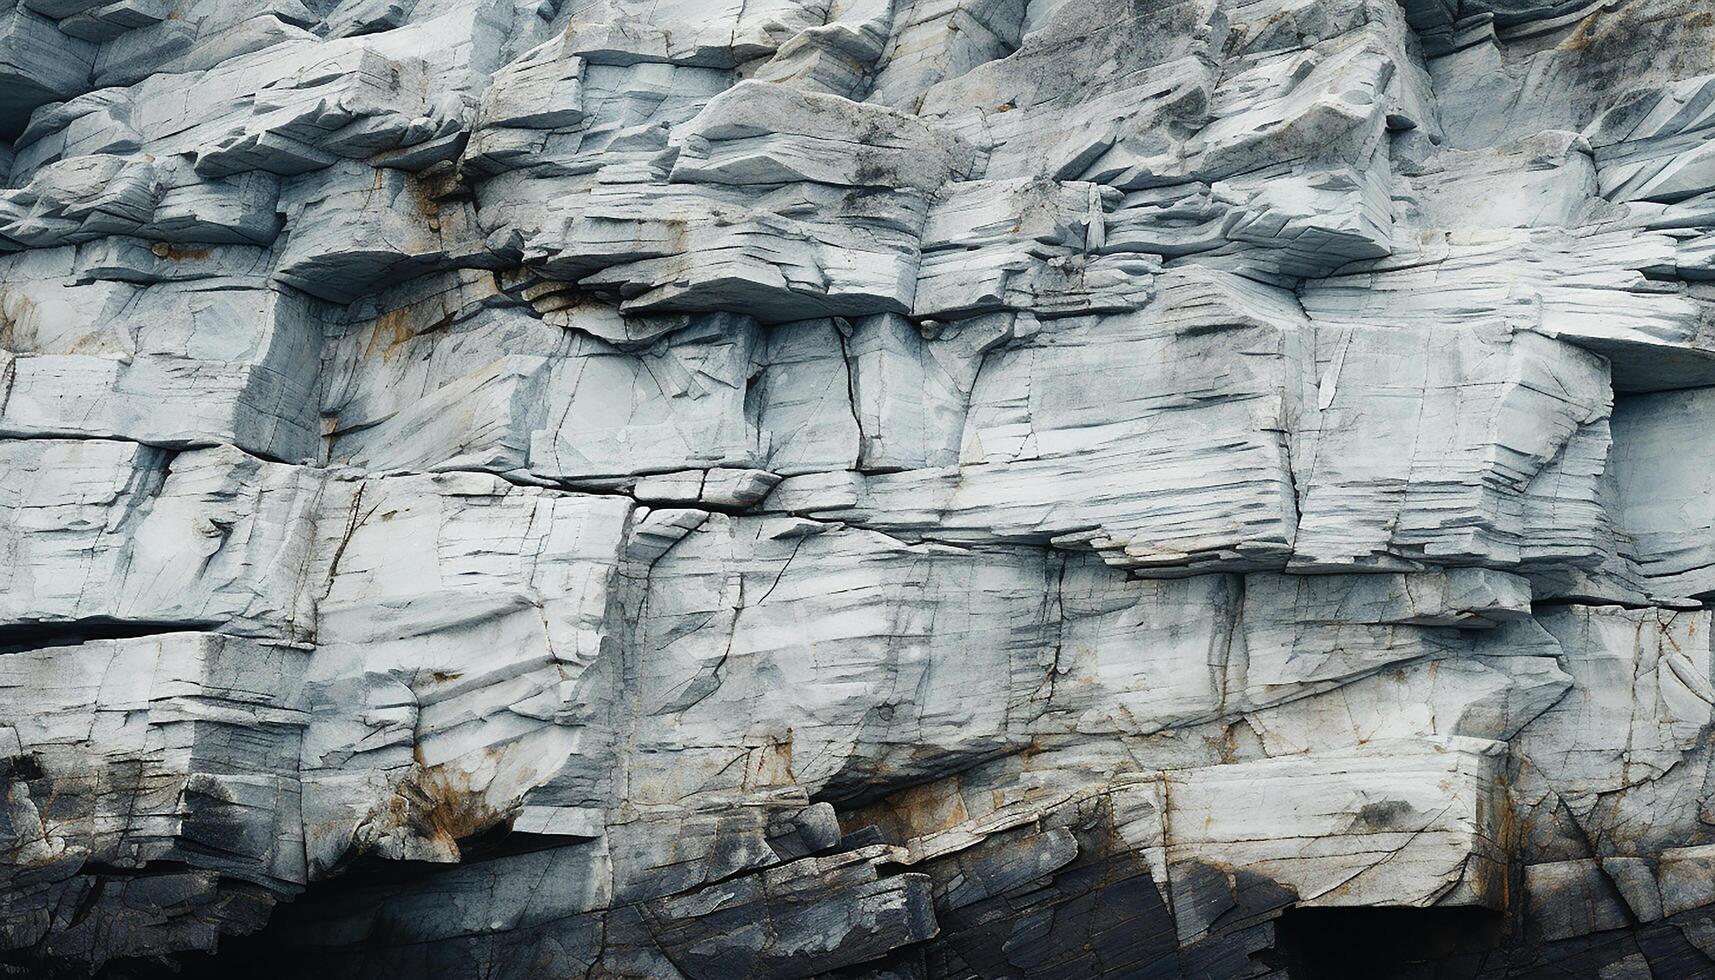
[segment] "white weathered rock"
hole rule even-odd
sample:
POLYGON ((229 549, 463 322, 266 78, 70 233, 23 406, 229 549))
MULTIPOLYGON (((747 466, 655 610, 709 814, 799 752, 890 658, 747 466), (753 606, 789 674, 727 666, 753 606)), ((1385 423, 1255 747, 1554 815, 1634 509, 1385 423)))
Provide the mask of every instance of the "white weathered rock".
POLYGON ((1622 391, 1648 391, 1697 385, 1709 376, 1715 357, 1707 300, 1686 283, 1671 280, 1677 258, 1673 239, 1663 234, 1605 233, 1570 237, 1558 230, 1434 234, 1409 252, 1303 286, 1305 310, 1319 323, 1409 327, 1424 334, 1449 326, 1508 325, 1583 346, 1612 360, 1615 387, 1622 391))
POLYGON ((380 471, 483 470, 522 479, 586 483, 689 470, 758 468, 762 462, 755 418, 747 414, 746 399, 762 339, 753 321, 735 316, 669 317, 640 346, 624 333, 636 321, 623 321, 609 312, 571 308, 550 313, 561 325, 546 322, 522 304, 506 303, 483 278, 444 285, 429 297, 358 318, 329 346, 322 413, 330 460, 380 471))
POLYGON ((1555 636, 1564 652, 1566 669, 1576 681, 1573 691, 1520 737, 1520 746, 1540 773, 1576 811, 1596 795, 1657 779, 1675 766, 1684 754, 1700 747, 1715 716, 1715 688, 1711 684, 1710 626, 1706 611, 1629 610, 1604 606, 1570 608, 1542 613, 1537 620, 1555 636), (1566 733, 1567 726, 1589 727, 1588 733, 1573 741, 1566 733))
POLYGON ((1708 428, 1715 406, 1715 25, 1701 0, 0 0, 0 971, 24 975, 563 978, 1016 977, 1701 977, 1715 971, 1715 677, 1708 428))
POLYGON ((314 630, 311 598, 301 587, 323 480, 314 470, 264 462, 229 447, 173 453, 116 440, 0 440, 4 488, 0 503, 0 546, 5 555, 0 625, 77 631, 81 624, 215 630, 243 635, 304 639, 314 630))
POLYGON ((636 654, 641 748, 660 753, 688 749, 687 761, 706 745, 728 759, 739 749, 780 751, 790 759, 793 781, 817 793, 875 792, 889 778, 908 781, 938 774, 971 759, 1023 746, 1027 703, 1050 630, 1049 570, 1040 554, 1002 560, 935 545, 908 545, 876 532, 849 530, 799 520, 731 518, 713 515, 653 564, 636 654))
POLYGON ((1295 570, 1324 571, 1350 567, 1409 568, 1425 562, 1512 568, 1530 564, 1540 549, 1569 564, 1600 560, 1600 508, 1593 506, 1589 524, 1544 519, 1538 511, 1557 514, 1596 502, 1611 396, 1604 359, 1576 346, 1500 325, 1447 325, 1425 330, 1317 321, 1315 333, 1318 376, 1314 412, 1306 412, 1293 448, 1301 511, 1292 565, 1295 570), (1592 470, 1571 463, 1573 453, 1593 452, 1599 465, 1592 470), (1547 533, 1574 539, 1567 543, 1544 538, 1547 533))
POLYGON ((458 839, 482 832, 565 769, 574 793, 595 794, 613 761, 602 747, 610 690, 584 675, 616 646, 613 590, 632 507, 623 497, 563 494, 515 486, 482 473, 330 482, 323 498, 314 556, 306 574, 318 600, 315 650, 303 682, 310 721, 303 740, 304 826, 311 869, 323 873, 353 848, 407 860, 458 860, 458 839))
POLYGON ((169 448, 231 445, 267 458, 296 462, 315 459, 319 441, 313 401, 317 397, 322 325, 316 304, 300 294, 274 286, 253 271, 209 269, 206 249, 187 254, 159 244, 148 254, 175 268, 157 282, 92 281, 80 274, 71 248, 31 252, 4 259, 6 285, 0 289, 0 433, 12 438, 69 437, 121 438, 169 448))
POLYGON ((1418 161, 1403 153, 1395 164, 1406 173, 1415 202, 1414 222, 1418 227, 1453 230, 1498 229, 1516 227, 1574 227, 1604 214, 1598 195, 1597 165, 1588 140, 1567 131, 1546 130, 1500 146, 1466 150, 1442 147, 1418 161))
POLYGON ((1715 556, 1710 556, 1707 530, 1715 520, 1712 480, 1707 472, 1707 456, 1686 450, 1700 430, 1700 414, 1715 392, 1704 387, 1675 391, 1631 396, 1616 400, 1612 425, 1614 436, 1612 471, 1616 483, 1615 518, 1629 540, 1628 552, 1655 592, 1664 595, 1705 595, 1715 588, 1715 556))
POLYGON ((1498 799, 1496 775, 1502 748, 1499 743, 1454 738, 1417 741, 1403 745, 1382 741, 1345 754, 1308 756, 1191 769, 1166 776, 1167 858, 1174 864, 1205 863, 1254 870, 1293 890, 1305 906, 1478 904, 1493 905, 1503 901, 1502 800, 1498 799), (1254 836, 1255 814, 1263 808, 1271 814, 1271 834, 1261 840, 1254 836))
POLYGON ((1300 404, 1308 329, 1289 297, 1224 274, 1193 271, 1161 279, 1157 301, 1139 312, 1101 317, 1013 321, 1010 342, 985 354, 973 378, 957 466, 877 474, 858 481, 852 499, 805 489, 802 497, 783 495, 810 484, 784 482, 779 507, 957 543, 1029 542, 1093 548, 1116 566, 1166 573, 1283 567, 1297 522, 1287 438, 1300 404))

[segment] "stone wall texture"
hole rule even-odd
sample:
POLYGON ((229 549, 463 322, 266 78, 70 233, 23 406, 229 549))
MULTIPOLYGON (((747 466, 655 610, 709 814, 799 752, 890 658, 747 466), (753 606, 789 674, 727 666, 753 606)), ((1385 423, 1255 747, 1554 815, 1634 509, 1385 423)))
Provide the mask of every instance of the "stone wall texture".
POLYGON ((0 977, 627 980, 1082 978, 1337 980, 1685 980, 1715 972, 1715 5, 1689 0, 0 0, 0 977))

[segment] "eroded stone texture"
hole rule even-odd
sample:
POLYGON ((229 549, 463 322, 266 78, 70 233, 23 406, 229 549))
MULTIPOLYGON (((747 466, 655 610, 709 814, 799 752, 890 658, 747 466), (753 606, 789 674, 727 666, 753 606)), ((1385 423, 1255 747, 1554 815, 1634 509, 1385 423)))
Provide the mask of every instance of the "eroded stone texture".
POLYGON ((1667 978, 1715 977, 1715 544, 1715 152, 1715 17, 1695 0, 0 0, 0 974, 55 977, 604 978, 1667 978))

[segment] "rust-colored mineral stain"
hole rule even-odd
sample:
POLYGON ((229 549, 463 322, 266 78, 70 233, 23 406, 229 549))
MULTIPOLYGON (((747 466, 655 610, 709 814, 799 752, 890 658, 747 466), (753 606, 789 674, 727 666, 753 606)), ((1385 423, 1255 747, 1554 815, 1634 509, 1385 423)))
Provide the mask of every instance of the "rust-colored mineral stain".
POLYGON ((1596 27, 1603 10, 1599 7, 1580 21, 1577 26, 1557 47, 1562 50, 1581 51, 1601 39, 1596 27))
POLYGON ((772 739, 766 744, 752 750, 746 766, 746 788, 753 790, 768 787, 791 785, 797 781, 792 771, 793 755, 793 737, 789 732, 784 740, 772 739))
POLYGON ((401 307, 384 313, 377 317, 372 328, 370 339, 364 350, 364 359, 369 360, 379 355, 383 362, 388 362, 417 334, 412 325, 410 307, 401 307))
POLYGON ((191 248, 183 247, 164 242, 157 242, 151 248, 151 252, 158 257, 167 259, 174 262, 207 259, 211 254, 211 250, 207 248, 191 248))
POLYGON ((432 190, 425 181, 414 175, 410 175, 405 182, 413 204, 420 215, 427 217, 437 216, 439 211, 439 205, 432 190))
MULTIPOLYGON (((459 851, 457 842, 491 829, 510 816, 488 805, 480 788, 472 786, 468 773, 442 766, 420 771, 401 785, 397 796, 404 801, 403 823, 424 839, 444 846, 455 854, 459 851)), ((485 754, 496 755, 496 749, 485 749, 485 754)))
POLYGON ((891 795, 853 815, 853 826, 877 825, 887 832, 890 839, 903 840, 951 829, 967 821, 970 817, 955 781, 941 781, 907 788, 891 795))
POLYGON ((38 345, 35 329, 36 304, 26 295, 5 289, 0 289, 0 349, 16 352, 34 350, 38 345))

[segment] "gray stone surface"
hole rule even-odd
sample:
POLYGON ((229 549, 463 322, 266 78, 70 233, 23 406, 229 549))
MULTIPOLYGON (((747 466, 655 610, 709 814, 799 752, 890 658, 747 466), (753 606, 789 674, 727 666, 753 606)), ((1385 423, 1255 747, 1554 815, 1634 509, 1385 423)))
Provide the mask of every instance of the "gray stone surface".
POLYGON ((1715 977, 1715 462, 1715 21, 1703 0, 59 0, 0 0, 0 976, 616 979, 627 978, 1657 978, 1715 977))

